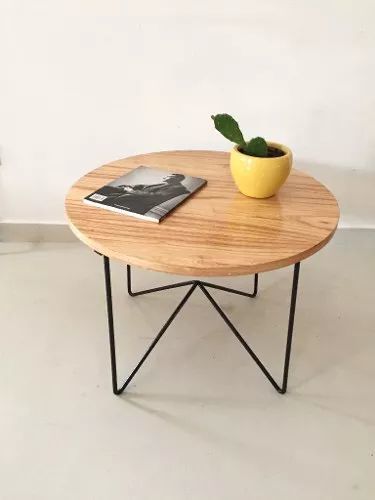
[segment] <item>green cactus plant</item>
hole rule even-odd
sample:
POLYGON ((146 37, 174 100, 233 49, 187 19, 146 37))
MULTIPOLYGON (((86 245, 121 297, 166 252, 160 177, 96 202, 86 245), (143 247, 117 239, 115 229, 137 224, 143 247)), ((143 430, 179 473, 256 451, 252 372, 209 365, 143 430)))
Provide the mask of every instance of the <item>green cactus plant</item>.
POLYGON ((237 122, 230 114, 218 114, 210 116, 214 122, 216 129, 226 138, 238 145, 239 151, 249 156, 262 157, 269 157, 269 149, 267 143, 263 137, 256 137, 246 142, 237 122))

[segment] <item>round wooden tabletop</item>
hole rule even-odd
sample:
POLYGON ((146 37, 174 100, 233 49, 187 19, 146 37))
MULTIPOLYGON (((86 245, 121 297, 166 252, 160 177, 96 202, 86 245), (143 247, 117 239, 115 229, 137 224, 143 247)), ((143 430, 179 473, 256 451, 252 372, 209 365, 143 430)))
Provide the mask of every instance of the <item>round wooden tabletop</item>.
POLYGON ((339 218, 339 209, 336 199, 328 189, 309 175, 293 169, 287 181, 276 196, 266 199, 255 199, 241 195, 234 184, 230 174, 228 153, 209 151, 173 151, 138 155, 104 165, 90 172, 75 183, 66 196, 66 211, 71 229, 79 239, 94 250, 106 256, 149 269, 182 275, 199 276, 217 276, 242 275, 271 270, 299 262, 321 249, 333 237, 339 218), (139 165, 154 167, 207 179, 207 185, 194 194, 159 224, 142 220, 84 204, 82 198, 139 165))

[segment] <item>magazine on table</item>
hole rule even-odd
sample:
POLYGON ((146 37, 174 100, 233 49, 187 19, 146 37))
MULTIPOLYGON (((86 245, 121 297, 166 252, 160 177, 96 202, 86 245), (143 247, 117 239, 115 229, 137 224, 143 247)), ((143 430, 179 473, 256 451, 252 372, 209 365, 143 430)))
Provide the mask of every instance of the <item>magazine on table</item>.
POLYGON ((207 183, 205 179, 178 174, 147 166, 140 166, 97 190, 83 199, 84 203, 153 222, 159 222, 186 199, 207 183))

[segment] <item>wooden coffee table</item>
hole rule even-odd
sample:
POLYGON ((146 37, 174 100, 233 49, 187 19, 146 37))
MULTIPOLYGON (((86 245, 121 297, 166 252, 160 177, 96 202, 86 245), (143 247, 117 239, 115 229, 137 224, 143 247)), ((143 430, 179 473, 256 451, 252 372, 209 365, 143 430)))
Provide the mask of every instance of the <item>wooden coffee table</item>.
POLYGON ((277 195, 268 199, 255 199, 247 197, 237 191, 230 174, 228 153, 209 151, 171 151, 138 155, 106 164, 90 172, 75 183, 66 196, 66 211, 70 226, 75 235, 104 259, 104 266, 113 391, 116 395, 122 393, 194 291, 200 289, 276 390, 283 395, 287 388, 300 262, 318 251, 327 244, 335 232, 339 217, 337 200, 327 188, 310 176, 295 169, 277 195), (252 298, 258 294, 258 273, 289 266, 294 267, 282 382, 278 384, 209 292, 213 288, 252 298), (160 224, 144 221, 83 204, 83 198, 100 187, 139 165, 145 165, 208 179, 207 185, 180 206, 160 224), (188 287, 188 291, 170 316, 124 384, 118 384, 117 374, 110 269, 111 257, 127 264, 127 278, 128 292, 132 297, 178 287, 188 287), (162 272, 199 277, 170 285, 133 292, 131 285, 131 265, 162 272), (254 274, 254 291, 245 292, 207 282, 205 277, 243 275, 254 274))

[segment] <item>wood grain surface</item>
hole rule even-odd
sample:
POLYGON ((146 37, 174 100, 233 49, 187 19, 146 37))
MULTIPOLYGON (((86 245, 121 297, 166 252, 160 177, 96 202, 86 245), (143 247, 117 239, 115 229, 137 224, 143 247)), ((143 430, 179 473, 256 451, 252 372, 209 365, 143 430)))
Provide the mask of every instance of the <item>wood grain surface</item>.
POLYGON ((145 154, 131 157, 104 165, 90 172, 75 183, 68 192, 65 205, 69 224, 76 236, 88 246, 106 256, 149 269, 182 275, 201 276, 217 276, 240 275, 266 271, 290 265, 309 257, 323 247, 333 237, 339 218, 339 208, 336 200, 330 191, 312 177, 295 169, 277 195, 263 200, 246 197, 237 191, 230 174, 228 153, 209 151, 172 151, 145 154), (163 221, 158 224, 137 219, 100 208, 84 205, 83 198, 100 187, 139 165, 144 165, 205 178, 208 182, 206 186, 187 200, 163 221))

